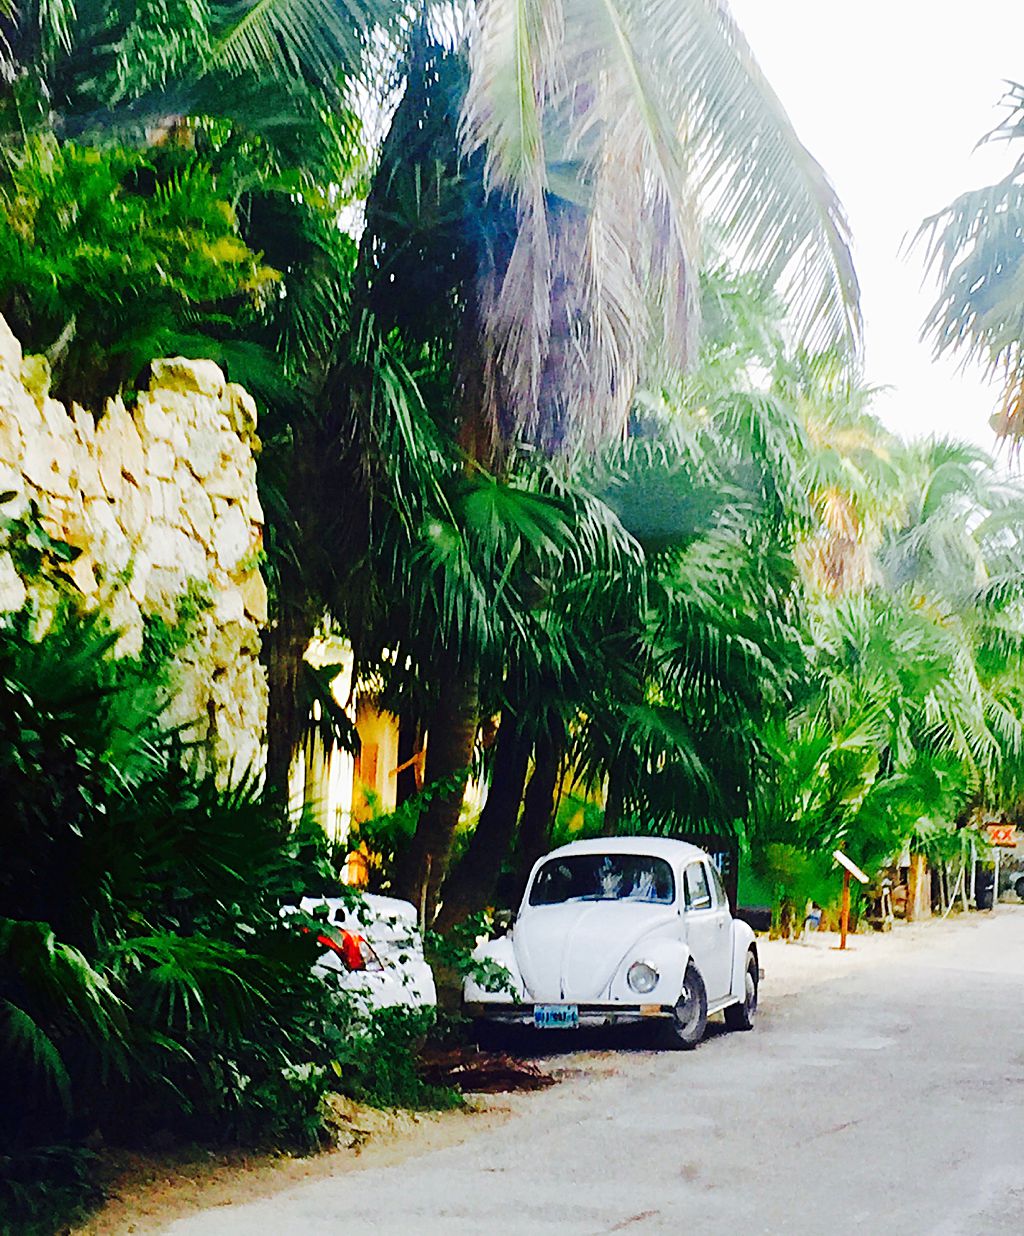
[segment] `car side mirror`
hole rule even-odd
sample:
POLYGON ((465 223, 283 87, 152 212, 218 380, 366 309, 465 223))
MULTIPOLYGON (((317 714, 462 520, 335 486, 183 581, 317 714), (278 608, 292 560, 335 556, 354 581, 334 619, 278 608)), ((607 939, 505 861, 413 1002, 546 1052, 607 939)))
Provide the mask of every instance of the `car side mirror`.
POLYGON ((493 918, 494 925, 497 930, 504 932, 508 932, 511 928, 515 920, 515 913, 507 908, 495 911, 493 918))

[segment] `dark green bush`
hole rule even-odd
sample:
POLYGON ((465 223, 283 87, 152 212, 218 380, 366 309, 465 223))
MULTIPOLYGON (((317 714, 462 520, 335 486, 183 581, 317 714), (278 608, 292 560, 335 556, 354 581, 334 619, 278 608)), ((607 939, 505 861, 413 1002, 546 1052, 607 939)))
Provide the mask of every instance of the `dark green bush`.
POLYGON ((80 1146, 54 1146, 50 1147, 33 1147, 10 1153, 0 1153, 0 1231, 21 1236, 54 1236, 55 1232, 66 1232, 68 1221, 74 1221, 101 1200, 101 1194, 93 1178, 95 1155, 80 1146))
MULTIPOLYGON (((51 1146, 78 1146, 88 1137, 138 1145, 140 1133, 200 1141, 314 1145, 321 1135, 320 1102, 330 1088, 385 1104, 448 1102, 419 1083, 412 1056, 433 1014, 385 1014, 369 1019, 311 972, 319 945, 279 916, 280 906, 337 886, 321 831, 292 827, 284 811, 249 777, 226 789, 160 728, 161 686, 150 662, 116 660, 113 636, 96 620, 61 614, 38 642, 20 624, 0 630, 0 793, 4 862, 0 867, 0 1231, 34 1222, 42 1193, 30 1187, 33 1176, 45 1187, 51 1146)), ((86 1191, 88 1173, 50 1173, 63 1205, 86 1191)))

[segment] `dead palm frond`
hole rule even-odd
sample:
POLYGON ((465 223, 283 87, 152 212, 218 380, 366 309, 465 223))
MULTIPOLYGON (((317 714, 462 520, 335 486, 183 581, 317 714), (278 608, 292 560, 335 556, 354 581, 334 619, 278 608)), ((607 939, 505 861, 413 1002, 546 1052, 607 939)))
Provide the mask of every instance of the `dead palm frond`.
POLYGON ((486 189, 515 203, 517 227, 510 253, 498 253, 483 283, 483 333, 499 360, 488 397, 494 415, 503 409, 517 428, 555 437, 595 435, 621 423, 651 349, 676 366, 690 355, 699 315, 700 222, 714 221, 743 265, 759 269, 791 301, 802 335, 817 343, 855 340, 859 330, 856 287, 843 212, 821 169, 801 144, 724 4, 711 0, 480 0, 470 40, 470 82, 461 117, 465 149, 484 152, 486 189))

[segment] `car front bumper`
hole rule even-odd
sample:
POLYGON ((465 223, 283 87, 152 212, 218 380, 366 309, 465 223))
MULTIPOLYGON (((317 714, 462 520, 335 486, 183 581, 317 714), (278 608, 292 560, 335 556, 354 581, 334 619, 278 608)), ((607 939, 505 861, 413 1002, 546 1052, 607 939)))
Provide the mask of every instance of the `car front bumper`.
MULTIPOLYGON (((579 1004, 573 1005, 578 1011, 578 1024, 580 1028, 641 1023, 674 1016, 674 1005, 616 1003, 612 1004, 579 1004)), ((473 1019, 501 1025, 535 1027, 534 1004, 467 1002, 464 1006, 465 1015, 473 1019)))

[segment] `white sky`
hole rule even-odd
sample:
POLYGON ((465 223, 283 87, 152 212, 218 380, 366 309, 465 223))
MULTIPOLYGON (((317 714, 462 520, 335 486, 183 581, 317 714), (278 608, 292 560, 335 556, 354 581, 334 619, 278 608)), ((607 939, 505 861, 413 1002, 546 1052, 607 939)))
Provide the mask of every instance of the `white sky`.
POLYGON ((959 372, 957 360, 932 361, 929 345, 919 342, 920 326, 934 297, 934 283, 923 286, 922 251, 901 257, 898 251, 905 236, 961 192, 995 180, 1010 169, 1014 148, 998 142, 974 151, 975 143, 1005 114, 997 107, 1006 78, 1024 79, 1024 4, 1019 0, 844 0, 730 0, 732 11, 805 144, 824 167, 846 207, 852 227, 865 321, 865 369, 868 382, 895 388, 876 397, 874 409, 889 427, 907 437, 933 433, 965 438, 993 451, 996 441, 988 425, 998 394, 976 365, 959 372))

